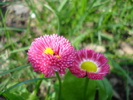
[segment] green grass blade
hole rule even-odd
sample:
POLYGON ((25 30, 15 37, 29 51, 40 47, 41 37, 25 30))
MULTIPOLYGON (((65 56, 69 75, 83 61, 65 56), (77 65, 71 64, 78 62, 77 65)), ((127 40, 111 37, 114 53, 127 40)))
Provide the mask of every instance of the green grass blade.
POLYGON ((90 7, 89 5, 85 13, 82 15, 77 24, 72 32, 73 35, 80 27, 87 16, 92 8, 96 0, 94 0, 90 5, 90 7))
MULTIPOLYGON (((27 29, 25 28, 16 28, 10 27, 6 27, 6 29, 4 28, 0 28, 0 31, 10 30, 9 31, 11 30, 14 31, 25 31, 27 29)), ((1 32, 0 34, 2 34, 1 32)))
POLYGON ((6 71, 1 73, 0 74, 0 75, 4 75, 11 72, 25 68, 29 66, 30 64, 22 66, 6 71))
POLYGON ((2 94, 14 88, 23 84, 24 84, 36 81, 46 79, 51 79, 56 77, 49 77, 47 78, 37 78, 24 81, 16 84, 10 87, 1 93, 0 94, 2 94))
POLYGON ((68 1, 69 0, 64 0, 62 1, 61 2, 61 3, 57 10, 59 11, 57 12, 60 12, 68 1))
POLYGON ((58 14, 57 11, 52 8, 48 5, 44 4, 44 8, 45 7, 54 13, 57 18, 58 22, 58 33, 60 36, 60 28, 61 24, 60 23, 60 19, 58 14))
POLYGON ((71 43, 76 47, 74 48, 79 49, 79 45, 84 38, 89 34, 87 33, 82 34, 78 35, 75 39, 71 40, 71 43))
POLYGON ((8 54, 16 53, 21 51, 28 50, 29 46, 27 47, 25 47, 11 51, 7 53, 0 55, 0 57, 2 57, 8 54))
POLYGON ((125 79, 125 81, 128 81, 133 87, 133 80, 131 78, 121 66, 113 60, 114 59, 109 58, 110 63, 113 67, 112 73, 113 72, 119 75, 125 79))

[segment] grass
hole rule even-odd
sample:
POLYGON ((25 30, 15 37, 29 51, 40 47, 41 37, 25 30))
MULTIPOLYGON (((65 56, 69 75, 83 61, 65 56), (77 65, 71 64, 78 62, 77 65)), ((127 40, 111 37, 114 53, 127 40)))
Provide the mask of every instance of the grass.
MULTIPOLYGON (((9 86, 16 83, 21 84, 21 82, 26 83, 30 79, 39 79, 41 76, 34 72, 30 67, 26 67, 29 62, 27 60, 27 50, 34 38, 38 37, 45 34, 50 34, 57 33, 64 36, 69 39, 76 49, 80 49, 83 48, 89 44, 94 44, 101 45, 107 50, 103 53, 110 59, 109 62, 111 66, 111 73, 114 73, 120 76, 123 81, 126 81, 124 90, 126 91, 126 100, 129 100, 131 97, 129 92, 130 88, 129 84, 132 86, 133 79, 131 78, 133 62, 133 54, 123 53, 125 54, 119 54, 117 50, 121 48, 121 42, 125 42, 131 45, 133 45, 133 13, 133 8, 132 4, 133 4, 132 0, 80 0, 82 1, 76 0, 22 0, 22 3, 18 2, 12 0, 12 2, 0 2, 0 6, 9 6, 15 4, 23 5, 28 6, 30 12, 26 19, 26 24, 23 28, 21 27, 13 27, 8 25, 8 19, 13 20, 14 18, 19 21, 23 18, 18 15, 15 17, 9 17, 11 16, 15 16, 14 14, 7 10, 4 13, 2 8, 0 8, 0 62, 0 92, 8 90, 9 86), (35 18, 30 17, 34 14, 35 18), (126 66, 126 72, 125 69, 125 65, 126 66)), ((31 91, 36 87, 35 84, 26 84, 26 90, 31 91)), ((50 83, 46 80, 43 80, 43 84, 44 83, 48 85, 50 83)), ((55 97, 54 96, 54 91, 49 91, 52 93, 48 95, 55 97)), ((46 95, 38 95, 40 98, 46 95)), ((30 80, 33 81, 35 80, 30 80)))

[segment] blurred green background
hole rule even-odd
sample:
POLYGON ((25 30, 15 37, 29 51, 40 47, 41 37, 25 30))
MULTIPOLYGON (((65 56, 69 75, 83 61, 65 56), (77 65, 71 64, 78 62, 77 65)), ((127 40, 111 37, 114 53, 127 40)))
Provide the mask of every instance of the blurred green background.
MULTIPOLYGON (((27 51, 32 41, 37 37, 47 34, 51 34, 56 33, 60 35, 65 36, 74 45, 75 49, 90 48, 102 53, 109 59, 109 63, 111 67, 111 72, 106 76, 112 86, 113 90, 113 100, 133 100, 133 38, 133 0, 4 0, 0 2, 0 92, 17 83, 33 78, 40 78, 40 74, 33 72, 33 69, 28 65, 27 56, 27 51), (11 70, 19 67, 20 69, 11 70)), ((49 91, 49 80, 43 81, 44 84, 45 82, 45 86, 42 84, 36 91, 39 89, 40 93, 38 95, 40 98, 39 100, 43 100, 42 98, 46 96, 46 91, 49 91)), ((33 91, 36 86, 32 82, 27 84, 22 85, 20 90, 27 91, 27 93, 33 91)), ((54 91, 51 90, 51 95, 54 96, 54 91)), ((13 95, 9 93, 8 95, 13 95)), ((0 97, 4 100, 2 96, 0 97)), ((19 90, 18 88, 17 94, 19 90)), ((54 87, 53 85, 50 86, 54 87)))

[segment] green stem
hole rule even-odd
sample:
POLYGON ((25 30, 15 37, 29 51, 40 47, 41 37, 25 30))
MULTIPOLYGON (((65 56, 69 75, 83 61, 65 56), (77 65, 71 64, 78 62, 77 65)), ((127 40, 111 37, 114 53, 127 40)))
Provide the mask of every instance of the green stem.
POLYGON ((84 95, 83 99, 84 98, 83 100, 86 100, 86 96, 87 92, 86 94, 89 81, 89 78, 87 77, 85 77, 85 83, 84 88, 84 92, 83 97, 84 95))
POLYGON ((57 71, 56 74, 56 75, 58 79, 59 83, 59 87, 58 98, 57 100, 61 100, 60 95, 61 97, 61 79, 57 71))

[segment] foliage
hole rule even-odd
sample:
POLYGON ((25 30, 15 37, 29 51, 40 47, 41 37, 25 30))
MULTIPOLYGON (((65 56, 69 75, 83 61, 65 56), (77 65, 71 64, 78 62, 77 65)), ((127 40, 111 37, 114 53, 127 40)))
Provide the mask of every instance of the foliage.
MULTIPOLYGON (((113 72, 113 74, 118 75, 122 80, 125 87, 124 89, 126 92, 126 96, 125 100, 130 100, 130 91, 133 84, 133 80, 131 76, 133 72, 131 67, 133 64, 133 54, 123 53, 125 54, 119 54, 118 49, 121 48, 121 42, 126 42, 131 45, 133 45, 132 41, 133 39, 133 11, 132 0, 69 0, 25 0, 19 1, 13 0, 10 2, 0 2, 0 39, 0 94, 4 96, 8 100, 54 100, 57 98, 58 88, 59 82, 53 77, 48 79, 44 77, 38 73, 34 72, 31 66, 27 60, 27 51, 30 45, 34 38, 46 34, 50 34, 57 33, 64 36, 69 39, 76 49, 85 48, 89 43, 93 44, 102 45, 106 50, 104 53, 109 60, 109 63, 111 67, 110 76, 113 72), (28 6, 29 10, 28 15, 24 27, 10 26, 8 19, 13 20, 12 16, 13 16, 9 9, 4 12, 3 6, 10 6, 13 5, 23 5, 28 6), (41 87, 43 83, 43 90, 41 87), (44 92, 42 94, 41 90, 44 92)), ((86 84, 86 78, 78 78, 74 76, 68 71, 66 75, 62 78, 62 91, 61 96, 62 100, 92 100, 96 99, 101 100, 112 100, 113 93, 115 89, 113 87, 108 79, 108 77, 102 80, 89 80, 86 84)), ((16 19, 21 19, 19 14, 16 19)), ((10 23, 13 24, 13 22, 10 23)))

